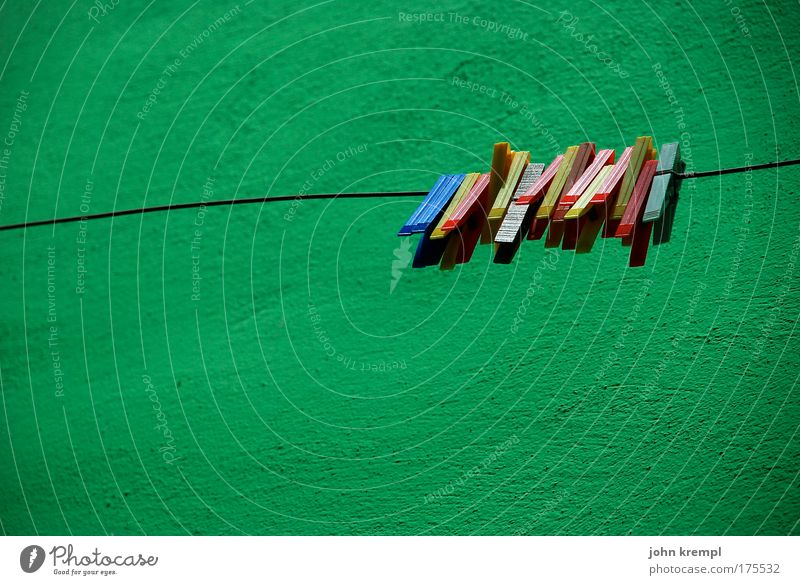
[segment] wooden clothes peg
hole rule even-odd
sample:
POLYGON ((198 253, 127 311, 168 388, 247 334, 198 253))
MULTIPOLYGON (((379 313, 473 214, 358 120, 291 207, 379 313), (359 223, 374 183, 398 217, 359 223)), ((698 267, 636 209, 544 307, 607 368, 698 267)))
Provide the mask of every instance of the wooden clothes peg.
POLYGON ((512 154, 512 161, 508 171, 503 185, 493 203, 488 215, 488 220, 490 233, 493 239, 497 234, 503 219, 521 180, 524 172, 530 161, 530 152, 524 151, 517 151, 512 154))
POLYGON ((576 246, 580 224, 566 221, 566 215, 593 183, 604 167, 614 162, 615 151, 611 149, 605 149, 598 152, 593 161, 573 185, 560 199, 553 213, 545 245, 547 247, 556 247, 560 245, 563 237, 564 241, 563 250, 574 250, 576 246), (565 228, 569 225, 571 229, 567 232, 565 228))
POLYGON ((647 223, 653 223, 653 244, 658 245, 669 241, 674 221, 675 208, 677 203, 680 179, 676 174, 682 173, 685 167, 680 155, 679 143, 675 142, 665 144, 661 147, 658 165, 642 220, 647 223))
POLYGON ((648 160, 642 167, 630 200, 617 228, 615 236, 622 239, 623 243, 631 246, 629 261, 631 267, 644 265, 648 249, 652 227, 652 223, 644 223, 642 219, 653 179, 658 164, 657 160, 648 160))
POLYGON ((492 237, 488 215, 489 211, 493 206, 496 199, 504 185, 513 160, 513 152, 507 142, 503 142, 494 144, 490 179, 487 197, 486 217, 482 228, 480 241, 483 243, 491 243, 492 237))
POLYGON ((433 265, 439 262, 446 246, 446 239, 432 239, 431 237, 443 215, 447 206, 456 195, 461 185, 468 175, 451 175, 452 178, 441 191, 432 201, 417 217, 412 225, 411 229, 414 234, 419 228, 423 226, 423 235, 418 243, 414 258, 411 267, 418 268, 433 265))
POLYGON ((429 225, 441 212, 443 208, 451 198, 465 177, 464 173, 456 175, 443 175, 439 177, 434 185, 407 222, 403 225, 398 233, 399 236, 408 236, 414 233, 423 233, 429 225))
POLYGON ((445 270, 451 269, 457 264, 464 263, 469 261, 479 240, 486 221, 488 206, 490 175, 486 173, 478 178, 467 196, 457 208, 449 221, 445 222, 444 227, 453 231, 449 238, 448 243, 441 260, 440 269, 445 270))
POLYGON ((493 262, 506 264, 510 263, 519 248, 523 235, 527 233, 533 215, 538 207, 538 198, 535 203, 521 204, 515 203, 538 182, 544 171, 544 163, 530 163, 526 168, 520 181, 513 199, 495 237, 496 248, 493 262))

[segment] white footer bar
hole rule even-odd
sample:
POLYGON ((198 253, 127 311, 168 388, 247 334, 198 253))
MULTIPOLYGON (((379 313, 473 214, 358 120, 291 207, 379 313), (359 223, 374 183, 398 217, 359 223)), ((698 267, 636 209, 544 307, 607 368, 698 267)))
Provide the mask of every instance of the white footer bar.
POLYGON ((75 583, 187 583, 196 578, 203 583, 309 583, 355 585, 436 583, 477 584, 523 584, 573 582, 602 583, 715 583, 731 581, 738 583, 800 583, 800 540, 794 537, 5 537, 0 539, 0 583, 68 582, 75 583))

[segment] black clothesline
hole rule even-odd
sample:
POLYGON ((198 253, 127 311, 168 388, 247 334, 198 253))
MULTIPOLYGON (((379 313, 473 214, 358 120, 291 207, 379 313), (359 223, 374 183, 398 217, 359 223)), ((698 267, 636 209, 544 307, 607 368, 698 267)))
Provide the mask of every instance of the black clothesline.
MULTIPOLYGON (((342 193, 334 194, 311 194, 255 197, 199 202, 178 203, 123 210, 118 210, 100 213, 23 222, 0 226, 0 231, 4 231, 75 222, 86 221, 157 212, 196 208, 302 200, 377 198, 390 197, 421 197, 426 195, 428 191, 409 191, 403 192, 342 193)), ((682 179, 690 179, 753 171, 800 164, 800 159, 792 159, 739 167, 703 171, 680 173, 671 173, 682 179)))

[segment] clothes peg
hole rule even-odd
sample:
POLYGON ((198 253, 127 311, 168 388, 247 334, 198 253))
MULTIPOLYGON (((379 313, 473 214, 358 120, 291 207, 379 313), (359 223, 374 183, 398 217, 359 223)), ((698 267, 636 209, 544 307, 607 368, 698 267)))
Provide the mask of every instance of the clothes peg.
POLYGON ((541 175, 528 190, 515 200, 515 205, 526 205, 542 199, 549 188, 565 156, 559 153, 541 175))
POLYGON ((467 174, 455 174, 450 176, 451 178, 450 182, 445 185, 433 203, 423 211, 417 219, 413 229, 414 233, 421 233, 425 231, 430 224, 435 224, 443 211, 465 178, 467 174))
POLYGON ((490 173, 485 173, 478 178, 469 193, 457 208, 450 219, 442 226, 453 231, 448 240, 442 259, 440 267, 443 270, 452 269, 456 264, 468 262, 478 242, 485 222, 488 203, 488 197, 490 178, 490 173))
POLYGON ((612 237, 615 232, 617 222, 610 217, 612 211, 619 194, 622 184, 630 166, 631 158, 635 147, 628 147, 624 151, 617 164, 615 164, 604 183, 592 199, 592 204, 603 204, 597 211, 602 213, 604 217, 602 225, 602 237, 612 237))
POLYGON ((590 185, 575 203, 567 212, 564 216, 566 220, 577 219, 586 214, 592 205, 596 204, 595 197, 607 180, 608 176, 612 172, 616 165, 608 164, 602 168, 590 185))
POLYGON ((518 151, 512 153, 512 161, 507 173, 505 181, 493 203, 488 216, 488 221, 492 239, 494 239, 499 229, 513 196, 517 193, 517 189, 524 172, 530 161, 530 152, 524 151, 518 151))
MULTIPOLYGON (((573 185, 560 199, 553 213, 545 245, 547 247, 556 247, 561 244, 562 237, 565 233, 566 224, 565 217, 567 213, 592 183, 604 167, 609 163, 613 163, 615 152, 612 148, 599 151, 592 162, 573 185)), ((577 229, 573 229, 565 238, 564 249, 574 249, 577 242, 578 233, 577 229)), ((578 228, 576 224, 570 227, 578 228)))
POLYGON ((439 263, 445 251, 450 232, 442 229, 444 223, 452 214, 460 202, 465 198, 480 175, 479 173, 468 173, 464 179, 438 220, 429 225, 418 244, 412 265, 412 267, 417 268, 434 265, 439 263))
POLYGON ((630 163, 627 167, 613 211, 610 218, 612 220, 620 220, 624 214, 643 164, 653 157, 652 140, 652 136, 640 136, 635 142, 631 156, 630 163))
POLYGON ((629 266, 634 267, 643 266, 646 259, 653 223, 643 223, 642 219, 653 179, 658 164, 657 160, 649 160, 643 164, 631 198, 616 230, 616 237, 622 238, 623 244, 631 246, 629 261, 629 266))
POLYGON ((488 211, 492 208, 497 197, 504 185, 513 159, 513 152, 507 142, 501 142, 494 145, 492 161, 490 182, 487 197, 487 214, 482 228, 480 241, 483 243, 490 243, 492 239, 488 216, 488 211))
POLYGON ((527 166, 514 195, 513 202, 508 206, 508 210, 495 238, 496 248, 493 262, 506 264, 510 263, 519 248, 523 234, 527 234, 530 222, 538 206, 540 199, 531 204, 516 204, 516 202, 540 180, 544 171, 544 163, 532 163, 527 166))
MULTIPOLYGON (((634 192, 634 197, 637 201, 632 200, 628 207, 635 205, 636 211, 630 214, 636 216, 636 220, 633 226, 631 238, 631 250, 629 260, 629 267, 639 267, 645 264, 653 223, 643 223, 642 218, 646 208, 648 198, 651 188, 652 181, 658 165, 657 160, 650 160, 645 163, 636 186, 639 193, 634 192)), ((625 223, 625 216, 622 221, 625 223)))
POLYGON ((428 193, 399 231, 397 236, 409 236, 413 233, 412 228, 417 218, 425 207, 429 205, 436 195, 442 188, 444 183, 449 181, 449 175, 442 175, 437 178, 435 183, 428 193))
POLYGON ((550 215, 564 185, 567 177, 574 162, 579 146, 569 146, 565 152, 558 169, 545 194, 530 226, 528 237, 529 240, 540 239, 546 230, 550 215))
POLYGON ((485 200, 488 200, 488 191, 490 180, 490 173, 486 173, 480 175, 470 190, 468 194, 459 204, 451 215, 443 224, 443 230, 448 231, 454 229, 464 223, 468 215, 474 211, 481 197, 485 200))
POLYGON ((431 239, 441 239, 446 237, 449 231, 444 230, 444 225, 451 217, 457 208, 467 196, 480 176, 480 173, 468 173, 451 200, 448 205, 435 228, 430 235, 431 239))
POLYGON ((613 167, 605 180, 590 201, 591 204, 605 203, 610 199, 614 199, 617 194, 628 167, 633 150, 633 147, 627 147, 619 159, 613 167))
POLYGON ((441 211, 443 206, 453 195, 466 175, 442 175, 437 181, 412 215, 398 233, 399 236, 408 236, 414 233, 421 233, 425 231, 428 226, 441 211))
MULTIPOLYGON (((583 173, 589 164, 590 165, 595 157, 596 149, 594 143, 584 142, 579 145, 579 149, 576 155, 575 161, 568 175, 563 188, 562 193, 568 192, 583 173)), ((557 205, 558 201, 553 205, 557 205)))
POLYGON ((662 145, 660 152, 658 166, 651 188, 650 193, 643 217, 644 223, 654 223, 653 230, 653 244, 658 245, 669 241, 674 220, 674 215, 680 184, 680 178, 675 174, 683 172, 684 166, 680 153, 679 143, 675 142, 662 145))
POLYGON ((659 162, 655 160, 649 160, 643 164, 642 168, 634 188, 632 196, 618 225, 615 233, 615 237, 620 238, 630 238, 638 224, 642 219, 653 179, 659 162))
POLYGON ((605 219, 605 203, 591 204, 592 200, 614 167, 614 165, 606 165, 600 171, 593 181, 577 201, 564 216, 565 224, 564 249, 575 249, 576 253, 586 253, 590 251, 602 226, 605 219))
POLYGON ((603 204, 591 204, 592 200, 614 167, 614 165, 605 165, 577 201, 564 216, 564 236, 563 249, 574 249, 578 253, 584 253, 590 251, 594 243, 597 234, 602 226, 606 216, 603 204))
MULTIPOLYGON (((412 264, 413 269, 438 264, 446 247, 447 242, 446 238, 432 238, 433 232, 443 216, 446 207, 456 195, 456 189, 447 197, 443 196, 451 190, 447 188, 442 191, 443 195, 434 199, 432 204, 427 207, 417 218, 412 230, 416 230, 418 226, 425 225, 424 232, 417 246, 412 264)), ((458 188, 463 181, 459 180, 451 182, 450 186, 454 185, 458 188)), ((461 177, 466 180, 466 175, 456 175, 452 177, 461 177)))
POLYGON ((492 161, 491 166, 488 196, 488 204, 492 205, 504 184, 512 151, 508 142, 501 142, 494 145, 492 161))

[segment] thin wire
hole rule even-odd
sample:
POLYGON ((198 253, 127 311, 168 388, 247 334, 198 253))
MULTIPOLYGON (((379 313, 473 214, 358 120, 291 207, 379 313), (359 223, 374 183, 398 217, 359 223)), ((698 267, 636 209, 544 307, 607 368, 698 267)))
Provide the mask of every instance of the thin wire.
POLYGON ((93 214, 24 222, 0 226, 0 231, 30 228, 34 227, 100 219, 157 212, 205 207, 228 206, 246 204, 301 200, 373 198, 382 197, 424 197, 428 192, 422 192, 396 192, 317 194, 271 196, 184 203, 171 204, 124 210, 118 210, 93 214))
MULTIPOLYGON (((24 222, 0 226, 0 231, 16 230, 48 225, 52 226, 58 224, 78 222, 157 212, 205 207, 209 207, 302 200, 343 199, 394 197, 424 197, 428 191, 408 192, 339 193, 335 194, 313 194, 257 197, 198 202, 180 203, 105 212, 93 214, 24 222)), ((713 170, 673 174, 682 179, 690 179, 753 171, 800 164, 800 159, 786 160, 747 166, 713 170)))
POLYGON ((778 161, 747 166, 713 170, 683 173, 677 173, 675 174, 683 179, 689 179, 698 178, 744 172, 794 165, 800 164, 800 159, 794 159, 785 161, 778 161))

